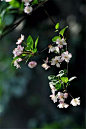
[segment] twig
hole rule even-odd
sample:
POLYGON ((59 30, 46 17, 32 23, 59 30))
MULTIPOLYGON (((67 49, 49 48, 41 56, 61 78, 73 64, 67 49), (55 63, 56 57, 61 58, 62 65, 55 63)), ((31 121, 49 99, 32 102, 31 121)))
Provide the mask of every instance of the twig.
POLYGON ((43 7, 43 8, 48 17, 50 18, 54 25, 56 25, 56 24, 53 19, 46 10, 44 6, 43 7))

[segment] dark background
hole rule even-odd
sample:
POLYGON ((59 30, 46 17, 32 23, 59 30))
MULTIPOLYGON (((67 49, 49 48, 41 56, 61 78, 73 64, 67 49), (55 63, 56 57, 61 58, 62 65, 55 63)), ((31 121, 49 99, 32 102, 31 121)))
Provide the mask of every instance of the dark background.
MULTIPOLYGON (((55 23, 60 23, 60 29, 68 25, 69 27, 65 33, 65 37, 67 37, 68 49, 69 52, 73 54, 69 64, 69 75, 68 73, 69 78, 73 76, 77 76, 77 79, 74 80, 68 88, 69 92, 71 93, 74 98, 80 97, 81 102, 81 106, 74 107, 71 105, 66 109, 61 109, 57 108, 57 104, 55 104, 50 100, 49 96, 51 93, 48 82, 48 75, 54 74, 57 75, 60 69, 53 67, 46 71, 41 67, 41 65, 48 55, 48 49, 43 53, 35 58, 34 59, 38 64, 36 68, 32 69, 28 68, 28 64, 25 65, 25 62, 21 63, 22 68, 17 70, 13 67, 11 67, 11 62, 13 57, 12 50, 16 47, 15 43, 22 33, 25 35, 25 41, 30 34, 33 37, 34 41, 38 35, 39 39, 38 50, 40 51, 50 44, 52 44, 52 38, 56 35, 54 25, 50 19, 46 14, 42 7, 37 10, 29 17, 24 21, 12 32, 3 38, 0 42, 0 124, 1 128, 5 128, 8 129, 12 128, 17 129, 15 128, 26 129, 34 129, 32 128, 39 129, 37 128, 46 129, 85 129, 85 27, 86 29, 85 22, 86 6, 84 0, 49 0, 44 6, 47 11, 50 15, 54 19, 55 23)), ((63 69, 66 67, 66 63, 63 63, 61 69, 63 69)), ((8 16, 8 22, 14 18, 11 14, 10 20, 8 16)), ((68 103, 72 100, 69 96, 68 103)), ((1 6, 1 1, 0 4, 1 6)))

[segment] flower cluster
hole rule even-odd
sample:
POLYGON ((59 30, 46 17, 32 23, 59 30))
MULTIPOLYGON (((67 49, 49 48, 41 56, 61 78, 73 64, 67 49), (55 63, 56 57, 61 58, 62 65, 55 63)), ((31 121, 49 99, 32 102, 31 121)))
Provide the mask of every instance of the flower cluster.
MULTIPOLYGON (((57 107, 62 108, 67 108, 69 105, 64 102, 66 98, 67 100, 68 96, 68 93, 64 92, 66 93, 58 92, 56 96, 55 94, 55 90, 56 92, 57 90, 50 82, 49 85, 51 89, 52 95, 50 95, 51 100, 55 103, 58 102, 60 103, 57 105, 57 107)), ((72 99, 70 103, 71 104, 74 106, 80 105, 80 100, 79 99, 80 97, 77 98, 73 99, 72 99)))
MULTIPOLYGON (((48 46, 49 50, 49 52, 47 53, 54 52, 60 55, 61 56, 56 56, 53 58, 52 58, 50 62, 51 62, 51 65, 56 65, 56 67, 60 68, 60 66, 61 62, 65 60, 67 62, 67 64, 72 56, 72 54, 70 53, 67 52, 69 51, 66 51, 62 53, 60 52, 63 47, 63 45, 67 45, 67 44, 64 39, 63 37, 61 40, 59 39, 56 40, 56 45, 58 46, 53 47, 55 46, 50 45, 48 46)), ((43 69, 44 67, 45 69, 46 70, 51 67, 47 65, 48 62, 44 64, 42 64, 43 69)))
POLYGON ((22 0, 23 3, 24 1, 25 9, 24 7, 24 12, 28 14, 32 12, 33 8, 30 6, 30 2, 33 0, 22 0))
MULTIPOLYGON (((17 48, 14 49, 12 53, 14 54, 13 60, 14 59, 13 63, 14 65, 17 69, 20 68, 21 68, 19 64, 18 63, 22 61, 22 58, 20 58, 24 55, 22 55, 24 52, 24 47, 21 46, 21 42, 22 43, 24 39, 24 35, 21 34, 21 37, 17 40, 16 45, 17 43, 17 48)), ((32 68, 36 67, 37 63, 35 61, 31 61, 30 63, 29 61, 28 67, 32 68)), ((26 52, 27 54, 27 51, 26 52)), ((28 51, 28 53, 29 53, 29 52, 28 51)), ((27 58, 27 55, 26 56, 27 58)))

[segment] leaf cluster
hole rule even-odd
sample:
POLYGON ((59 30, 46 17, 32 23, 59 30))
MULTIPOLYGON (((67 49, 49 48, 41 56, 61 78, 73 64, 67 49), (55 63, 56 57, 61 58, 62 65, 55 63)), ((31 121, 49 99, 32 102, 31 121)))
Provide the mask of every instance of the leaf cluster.
POLYGON ((50 84, 54 85, 57 90, 66 90, 66 88, 70 85, 70 81, 71 81, 77 77, 72 77, 69 79, 68 80, 67 74, 67 70, 66 69, 64 70, 59 71, 59 74, 55 76, 56 75, 52 75, 48 76, 49 81, 50 79, 50 84))

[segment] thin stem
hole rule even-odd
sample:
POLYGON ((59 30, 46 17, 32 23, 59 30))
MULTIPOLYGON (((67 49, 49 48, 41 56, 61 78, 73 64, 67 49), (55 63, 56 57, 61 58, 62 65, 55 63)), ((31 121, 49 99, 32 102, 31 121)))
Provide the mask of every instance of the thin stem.
POLYGON ((43 8, 48 17, 50 18, 54 25, 56 25, 56 24, 53 19, 49 14, 44 7, 43 5, 43 8))
MULTIPOLYGON (((67 64, 67 76, 68 74, 68 62, 67 64)), ((67 44, 66 46, 66 52, 67 50, 67 44)))
POLYGON ((13 24, 11 29, 7 31, 7 32, 0 36, 0 40, 5 36, 14 30, 21 22, 29 16, 40 7, 49 0, 45 0, 45 1, 41 3, 36 7, 34 9, 29 15, 25 15, 19 22, 13 24))
POLYGON ((30 53, 28 54, 33 54, 30 52, 23 52, 23 54, 30 53))
POLYGON ((28 46, 24 41, 23 43, 27 46, 28 46))
POLYGON ((67 91, 68 93, 71 97, 72 98, 74 99, 72 95, 68 92, 68 89, 67 91))

